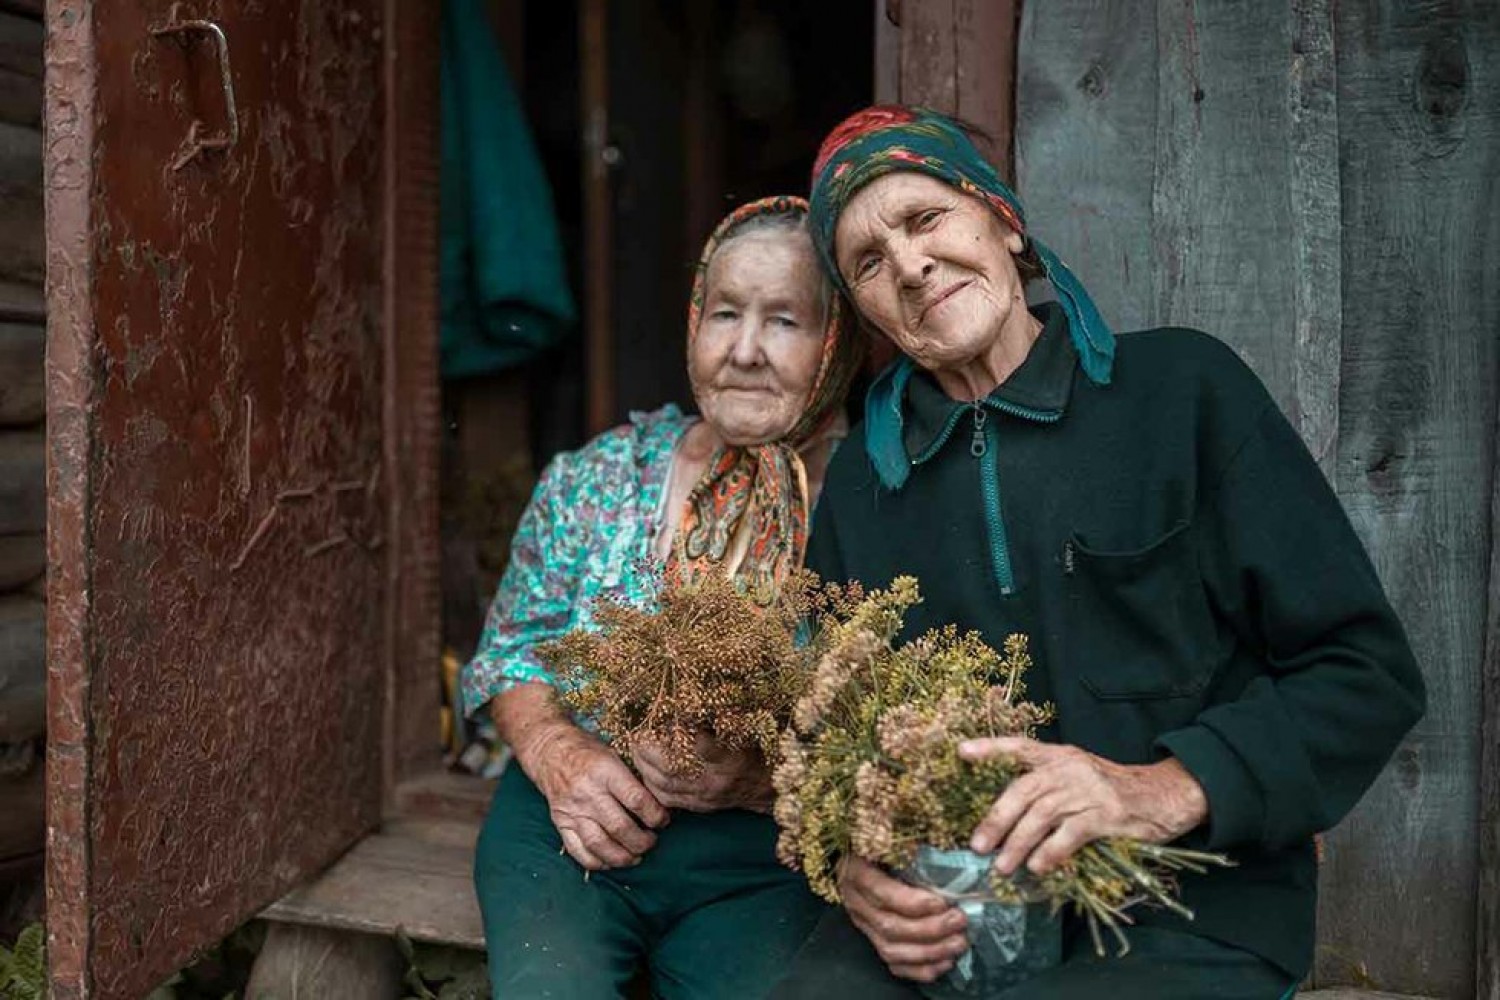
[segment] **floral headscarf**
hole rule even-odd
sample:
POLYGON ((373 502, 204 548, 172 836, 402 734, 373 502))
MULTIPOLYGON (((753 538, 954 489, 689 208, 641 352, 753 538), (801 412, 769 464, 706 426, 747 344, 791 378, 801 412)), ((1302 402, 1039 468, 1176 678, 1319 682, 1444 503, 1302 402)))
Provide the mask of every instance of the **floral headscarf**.
POLYGON ((821 145, 813 170, 809 214, 812 239, 823 263, 842 292, 849 292, 834 260, 834 240, 838 218, 854 193, 883 174, 904 170, 928 174, 987 204, 1009 227, 1025 238, 1055 289, 1086 377, 1098 385, 1110 382, 1115 339, 1082 284, 1051 250, 1027 232, 1022 204, 957 123, 939 113, 922 108, 882 104, 855 113, 833 129, 821 145))
MULTIPOLYGON (((809 519, 809 500, 806 472, 797 448, 817 438, 834 421, 859 361, 859 341, 844 326, 839 295, 830 294, 819 367, 806 407, 786 438, 755 446, 721 446, 710 459, 707 471, 690 492, 680 525, 674 537, 667 567, 669 577, 689 581, 707 572, 731 570, 757 602, 770 603, 788 574, 800 567, 805 554, 809 519), (725 565, 739 550, 736 540, 747 531, 743 558, 736 567, 725 565)), ((690 346, 698 331, 707 290, 708 267, 716 252, 747 220, 759 216, 807 216, 807 201, 793 196, 775 196, 744 205, 725 218, 710 237, 697 265, 688 318, 688 341, 690 346)))

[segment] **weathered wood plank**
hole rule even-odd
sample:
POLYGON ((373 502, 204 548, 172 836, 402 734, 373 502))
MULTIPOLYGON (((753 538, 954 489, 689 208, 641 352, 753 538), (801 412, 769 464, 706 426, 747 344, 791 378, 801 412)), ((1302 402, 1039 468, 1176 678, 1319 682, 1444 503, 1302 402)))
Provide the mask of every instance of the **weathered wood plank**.
MULTIPOLYGON (((1156 6, 1158 64, 1156 164, 1152 198, 1155 322, 1201 328, 1230 343, 1256 370, 1286 412, 1296 413, 1296 279, 1291 170, 1292 128, 1288 81, 1292 74, 1292 21, 1287 3, 1243 4, 1228 0, 1159 0, 1156 6)), ((1306 223, 1319 228, 1305 254, 1337 249, 1337 215, 1323 211, 1306 223), (1332 245, 1316 242, 1332 230, 1332 245)), ((1312 121, 1307 128, 1332 127, 1331 119, 1312 121)), ((1332 158, 1316 166, 1332 168, 1332 158)))
POLYGON ((40 431, 0 431, 0 535, 42 532, 46 525, 46 506, 44 436, 40 431))
POLYGON ((273 923, 255 963, 245 992, 246 997, 316 997, 322 1000, 361 1000, 402 996, 403 962, 394 942, 388 938, 313 927, 299 927, 273 923))
POLYGON ((900 99, 900 29, 893 19, 899 4, 898 0, 872 0, 874 23, 875 49, 874 97, 877 104, 897 103, 900 99))
POLYGON ((0 536, 0 592, 15 590, 26 586, 41 577, 45 570, 45 534, 39 532, 30 534, 0 536))
POLYGON ((36 128, 0 123, 0 218, 5 221, 0 227, 0 280, 41 288, 44 274, 42 177, 42 135, 36 128))
POLYGON ((23 595, 0 596, 0 745, 14 745, 41 737, 45 732, 45 603, 23 595))
POLYGON ((924 106, 951 113, 956 113, 958 102, 953 9, 951 2, 919 2, 903 0, 899 5, 901 101, 905 103, 924 106))
POLYGON ((45 417, 45 390, 44 375, 45 353, 45 329, 36 324, 16 324, 0 321, 0 427, 12 427, 37 423, 45 417))
POLYGON ((908 2, 900 4, 900 98, 903 103, 925 106, 957 116, 985 131, 987 138, 976 143, 1005 178, 1014 178, 1012 155, 1014 124, 1017 17, 1015 0, 952 0, 948 2, 908 2))
POLYGON ((1429 711, 1365 801, 1328 840, 1321 892, 1318 983, 1339 982, 1354 963, 1385 990, 1467 996, 1474 986, 1479 699, 1491 549, 1495 410, 1500 318, 1500 192, 1495 179, 1500 156, 1500 8, 1458 3, 1411 4, 1382 0, 1335 6, 1343 233, 1343 342, 1337 487, 1412 638, 1429 686, 1429 711))
POLYGON ((1479 834, 1476 936, 1477 943, 1475 997, 1500 997, 1500 532, 1495 531, 1500 522, 1500 405, 1497 412, 1492 433, 1495 459, 1491 469, 1492 491, 1486 639, 1481 682, 1481 750, 1479 796, 1479 834))
POLYGON ((39 129, 41 121, 44 33, 42 24, 37 19, 0 11, 0 121, 39 129))
POLYGON ((480 823, 486 814, 496 786, 496 781, 453 772, 443 769, 404 782, 397 786, 393 798, 394 811, 400 816, 444 820, 454 820, 480 823))
POLYGON ((1149 5, 1120 3, 1101 8, 1092 0, 1049 0, 1044 4, 1023 4, 1018 74, 1016 160, 1018 186, 1033 232, 1062 257, 1086 284, 1107 321, 1120 331, 1137 330, 1152 325, 1151 199, 1156 108, 1156 27, 1149 5))
POLYGON ((1326 476, 1332 480, 1336 470, 1339 402, 1338 387, 1342 352, 1342 263, 1336 72, 1332 0, 1291 0, 1291 55, 1288 92, 1290 155, 1289 162, 1292 310, 1295 344, 1292 357, 1290 416, 1326 476))
POLYGON ((483 949, 483 932, 472 884, 473 852, 479 824, 401 820, 388 822, 381 831, 364 839, 317 879, 292 891, 261 914, 268 920, 389 935, 399 926, 413 939, 483 949))

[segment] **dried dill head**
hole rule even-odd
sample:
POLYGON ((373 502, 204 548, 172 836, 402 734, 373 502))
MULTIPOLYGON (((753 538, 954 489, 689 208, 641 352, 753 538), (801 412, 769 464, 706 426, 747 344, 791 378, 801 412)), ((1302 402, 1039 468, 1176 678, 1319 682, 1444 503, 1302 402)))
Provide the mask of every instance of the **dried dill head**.
POLYGON ((660 746, 673 770, 693 776, 703 769, 695 747, 698 733, 708 733, 730 750, 759 750, 769 762, 775 759, 779 732, 800 689, 793 653, 800 621, 826 603, 814 574, 803 570, 787 581, 775 599, 763 606, 725 577, 710 575, 690 585, 669 580, 660 585, 656 606, 644 608, 606 599, 595 608, 596 631, 578 630, 539 648, 539 656, 558 674, 567 706, 594 719, 626 760, 643 741, 660 746))
MULTIPOLYGON (((836 859, 850 854, 895 870, 908 866, 922 843, 941 849, 962 849, 997 797, 1024 770, 1018 762, 1001 758, 970 762, 958 757, 958 743, 973 737, 1030 736, 1053 717, 1053 706, 1025 701, 1025 674, 1032 664, 1025 635, 1010 635, 1000 653, 985 644, 977 633, 962 634, 949 625, 898 647, 893 645, 907 611, 921 600, 916 579, 902 576, 886 589, 823 604, 812 643, 791 650, 795 672, 804 677, 804 692, 795 704, 774 774, 779 859, 805 873, 816 894, 838 903, 836 859)), ((1181 911, 1169 872, 1225 862, 1216 856, 1117 838, 1090 844, 1031 890, 1057 907, 1071 903, 1088 919, 1100 951, 1099 927, 1118 932, 1127 905, 1143 899, 1181 911)), ((1021 894, 1007 878, 996 877, 994 887, 999 898, 1018 900, 1021 894)))

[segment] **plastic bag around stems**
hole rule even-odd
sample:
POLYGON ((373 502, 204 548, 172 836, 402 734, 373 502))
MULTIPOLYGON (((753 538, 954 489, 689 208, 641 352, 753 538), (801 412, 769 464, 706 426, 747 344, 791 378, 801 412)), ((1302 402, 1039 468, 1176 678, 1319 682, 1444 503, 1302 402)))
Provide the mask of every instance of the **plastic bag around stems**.
POLYGON ((1010 879, 1025 903, 1005 902, 996 898, 989 875, 995 854, 979 854, 963 849, 944 850, 925 845, 919 847, 912 863, 896 874, 907 883, 931 890, 954 903, 965 913, 970 947, 941 979, 918 987, 925 996, 938 1000, 991 996, 1057 965, 1062 958, 1062 918, 1034 892, 1034 880, 1023 871, 1010 879))

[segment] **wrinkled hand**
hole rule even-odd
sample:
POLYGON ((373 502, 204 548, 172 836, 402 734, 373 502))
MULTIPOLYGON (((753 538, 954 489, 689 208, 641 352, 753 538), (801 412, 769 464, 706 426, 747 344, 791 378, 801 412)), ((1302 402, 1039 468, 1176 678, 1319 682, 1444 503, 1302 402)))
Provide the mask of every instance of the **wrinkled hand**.
POLYGON ((696 812, 709 812, 737 808, 766 813, 770 812, 775 795, 769 770, 760 754, 753 750, 740 751, 727 749, 709 734, 700 733, 697 738, 696 753, 705 766, 699 774, 690 776, 672 770, 660 748, 649 744, 637 745, 631 757, 647 789, 665 806, 696 812))
POLYGON ((846 857, 840 868, 839 891, 852 922, 864 933, 894 976, 921 982, 932 982, 948 971, 969 946, 965 931, 967 921, 962 911, 933 892, 905 884, 865 860, 846 857))
POLYGON ((654 830, 665 826, 670 820, 666 810, 614 752, 589 733, 570 723, 559 723, 531 742, 521 763, 546 798, 552 820, 559 832, 566 852, 587 870, 600 870, 634 865, 655 844, 654 830))
POLYGON ((1091 840, 1122 835, 1153 843, 1171 842, 1196 827, 1207 817, 1207 799, 1201 786, 1175 758, 1144 766, 1120 765, 1072 746, 1046 744, 1021 737, 966 740, 959 748, 960 756, 973 761, 998 756, 1012 757, 1030 769, 1007 787, 972 834, 970 848, 980 854, 1000 848, 994 866, 1008 876, 1024 863, 1035 875, 1050 873, 1091 840))

